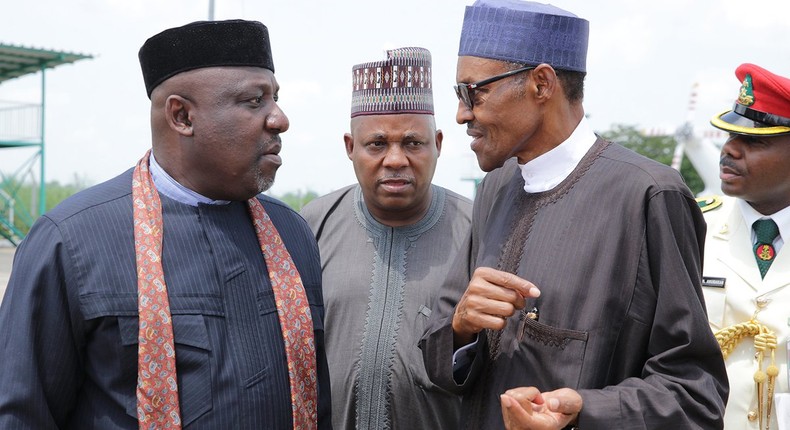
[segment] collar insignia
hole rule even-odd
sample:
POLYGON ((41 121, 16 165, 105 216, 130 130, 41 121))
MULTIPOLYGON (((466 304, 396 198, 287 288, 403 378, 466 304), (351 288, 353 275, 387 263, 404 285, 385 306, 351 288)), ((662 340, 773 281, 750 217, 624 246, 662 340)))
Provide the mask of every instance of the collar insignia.
POLYGON ((696 198, 696 202, 703 213, 716 209, 721 206, 723 201, 720 196, 713 195, 713 196, 702 197, 696 198))

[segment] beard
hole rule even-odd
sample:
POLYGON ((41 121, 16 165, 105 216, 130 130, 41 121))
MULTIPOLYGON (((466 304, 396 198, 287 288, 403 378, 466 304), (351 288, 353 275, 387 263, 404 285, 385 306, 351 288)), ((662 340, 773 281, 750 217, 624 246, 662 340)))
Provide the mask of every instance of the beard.
POLYGON ((275 177, 275 173, 273 172, 270 174, 264 172, 259 169, 256 174, 255 180, 257 185, 258 193, 264 192, 268 190, 273 186, 275 177))
MULTIPOLYGON (((271 171, 258 168, 255 173, 255 180, 257 187, 259 193, 265 192, 273 186, 276 173, 276 171, 280 166, 277 166, 270 170, 271 171)), ((259 148, 259 153, 262 154, 267 153, 269 148, 275 145, 281 146, 281 139, 279 134, 275 134, 268 140, 262 143, 259 148)))

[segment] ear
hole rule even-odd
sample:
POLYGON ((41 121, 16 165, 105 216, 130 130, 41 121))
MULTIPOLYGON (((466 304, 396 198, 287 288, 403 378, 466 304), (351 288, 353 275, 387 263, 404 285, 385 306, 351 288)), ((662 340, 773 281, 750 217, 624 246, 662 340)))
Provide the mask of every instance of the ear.
POLYGON ((165 114, 168 125, 174 131, 183 136, 193 136, 194 132, 192 123, 191 112, 192 106, 190 101, 179 95, 169 95, 165 102, 165 114))
POLYGON ((345 146, 348 158, 352 161, 352 155, 354 147, 354 142, 353 135, 350 133, 346 133, 345 135, 344 133, 344 138, 345 146))
POLYGON ((558 89, 559 82, 555 70, 549 65, 544 63, 538 66, 532 73, 531 80, 533 84, 532 89, 534 93, 536 100, 545 102, 550 99, 558 89))
POLYGON ((437 157, 441 154, 441 150, 443 138, 443 133, 439 128, 438 130, 437 128, 435 137, 437 152, 437 157))

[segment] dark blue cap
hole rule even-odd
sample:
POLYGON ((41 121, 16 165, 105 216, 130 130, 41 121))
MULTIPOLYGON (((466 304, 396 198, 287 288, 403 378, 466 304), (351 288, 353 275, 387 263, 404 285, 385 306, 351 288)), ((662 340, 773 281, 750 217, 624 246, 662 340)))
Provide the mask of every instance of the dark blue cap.
POLYGON ((471 56, 532 65, 546 63, 557 69, 581 72, 586 72, 586 61, 589 32, 589 22, 571 13, 551 5, 519 0, 478 0, 471 6, 466 7, 458 56, 471 56))

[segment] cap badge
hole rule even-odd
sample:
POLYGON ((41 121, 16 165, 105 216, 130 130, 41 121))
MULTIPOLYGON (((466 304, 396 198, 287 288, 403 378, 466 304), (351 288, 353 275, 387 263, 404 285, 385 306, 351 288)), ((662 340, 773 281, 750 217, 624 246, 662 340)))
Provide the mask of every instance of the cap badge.
POLYGON ((739 92, 737 103, 746 106, 750 106, 755 103, 753 89, 752 78, 750 74, 746 74, 739 92))

